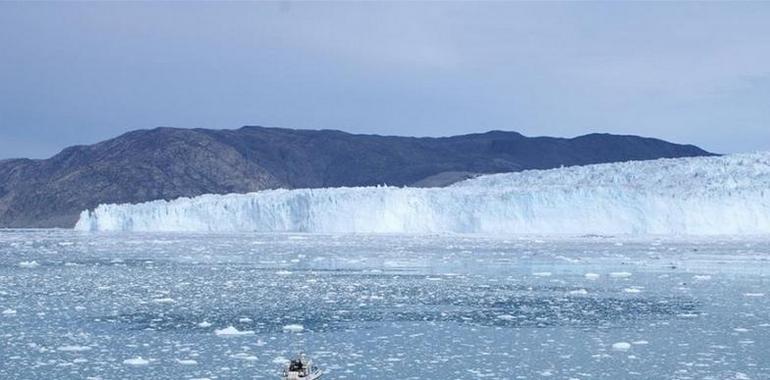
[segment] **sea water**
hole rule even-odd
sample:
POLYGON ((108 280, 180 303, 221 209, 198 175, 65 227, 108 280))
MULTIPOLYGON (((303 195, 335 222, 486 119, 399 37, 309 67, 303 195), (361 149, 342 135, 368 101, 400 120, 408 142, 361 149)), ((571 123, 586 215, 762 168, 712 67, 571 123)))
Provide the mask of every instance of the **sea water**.
POLYGON ((0 379, 277 379, 282 363, 302 350, 326 371, 326 379, 770 379, 770 241, 759 238, 693 238, 585 236, 357 235, 267 234, 86 233, 64 230, 0 230, 0 379))

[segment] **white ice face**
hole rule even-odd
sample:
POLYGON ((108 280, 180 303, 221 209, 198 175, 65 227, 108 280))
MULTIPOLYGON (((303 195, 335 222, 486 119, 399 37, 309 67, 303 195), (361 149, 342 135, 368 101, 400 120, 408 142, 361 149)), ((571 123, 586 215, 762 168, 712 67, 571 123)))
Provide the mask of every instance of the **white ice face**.
POLYGON ((210 195, 166 201, 156 201, 133 205, 101 205, 93 211, 83 211, 75 229, 91 231, 229 231, 350 233, 471 233, 494 234, 762 234, 770 233, 770 152, 725 156, 630 162, 491 175, 465 181, 446 188, 415 188, 369 187, 286 190, 272 190, 246 194, 210 195))

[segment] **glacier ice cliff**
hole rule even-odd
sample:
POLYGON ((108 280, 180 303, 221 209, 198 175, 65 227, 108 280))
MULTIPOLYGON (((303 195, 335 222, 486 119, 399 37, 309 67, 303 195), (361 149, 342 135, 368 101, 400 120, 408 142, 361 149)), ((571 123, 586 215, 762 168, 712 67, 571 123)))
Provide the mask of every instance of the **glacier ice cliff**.
POLYGON ((594 165, 491 175, 470 179, 445 188, 423 188, 373 187, 273 190, 244 194, 210 195, 137 204, 101 205, 92 211, 83 211, 75 229, 89 231, 222 231, 349 233, 473 233, 496 234, 680 234, 684 235, 745 234, 770 234, 770 152, 716 157, 666 159, 594 165))

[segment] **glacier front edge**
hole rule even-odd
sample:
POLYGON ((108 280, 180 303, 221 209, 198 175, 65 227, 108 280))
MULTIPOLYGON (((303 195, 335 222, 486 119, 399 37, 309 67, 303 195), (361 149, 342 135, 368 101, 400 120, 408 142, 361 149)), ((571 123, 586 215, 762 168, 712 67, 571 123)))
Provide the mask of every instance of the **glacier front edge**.
POLYGON ((681 235, 770 234, 770 152, 724 156, 641 161, 490 175, 469 180, 444 188, 361 187, 262 191, 248 194, 205 195, 168 201, 161 200, 137 204, 108 204, 83 212, 75 228, 82 231, 299 232, 326 233, 449 233, 514 234, 676 234, 681 235))

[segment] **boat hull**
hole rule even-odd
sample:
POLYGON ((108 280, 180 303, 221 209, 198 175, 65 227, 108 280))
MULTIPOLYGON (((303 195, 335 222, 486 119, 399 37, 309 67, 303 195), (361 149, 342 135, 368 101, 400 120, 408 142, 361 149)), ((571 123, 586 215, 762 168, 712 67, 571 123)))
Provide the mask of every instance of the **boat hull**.
POLYGON ((322 369, 318 371, 314 372, 306 376, 301 376, 297 374, 290 374, 281 377, 281 380, 317 380, 322 378, 323 373, 322 369))

